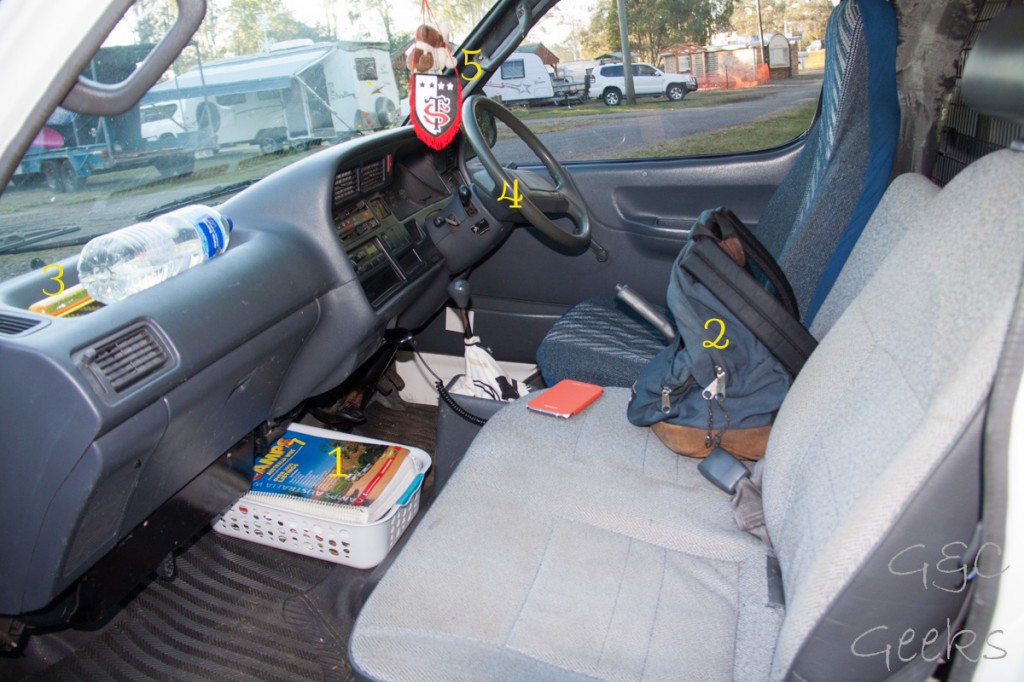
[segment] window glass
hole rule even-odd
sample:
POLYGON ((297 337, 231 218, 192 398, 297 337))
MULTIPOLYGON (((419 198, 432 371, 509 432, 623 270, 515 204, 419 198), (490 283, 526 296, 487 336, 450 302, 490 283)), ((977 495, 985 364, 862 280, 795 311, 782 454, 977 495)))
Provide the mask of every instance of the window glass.
MULTIPOLYGON (((822 81, 822 70, 803 70, 795 58, 791 67, 787 54, 782 68, 769 68, 764 51, 759 48, 756 0, 668 2, 672 12, 654 12, 647 0, 625 0, 637 96, 634 106, 627 102, 616 1, 610 0, 562 0, 533 27, 522 43, 553 72, 552 85, 546 90, 541 83, 500 93, 504 103, 533 130, 560 161, 667 158, 701 154, 733 153, 773 147, 790 141, 805 131, 814 117, 822 81)), ((772 4, 760 2, 765 44, 773 36, 784 45, 795 43, 798 50, 823 37, 825 23, 834 3, 830 0, 811 0, 772 4)), ((530 163, 535 157, 507 130, 500 132, 495 153, 502 162, 530 163)), ((523 58, 522 53, 513 53, 506 65, 523 58)))
POLYGON ((525 77, 525 61, 520 59, 518 60, 509 60, 501 65, 500 74, 503 80, 523 78, 525 77))
POLYGON ((375 60, 372 58, 357 58, 355 61, 357 79, 362 81, 371 80, 377 80, 377 69, 375 60))
MULTIPOLYGON (((400 0, 207 0, 206 16, 196 35, 164 76, 131 110, 119 116, 96 117, 56 108, 0 194, 0 281, 79 253, 86 242, 97 234, 125 227, 180 205, 195 203, 219 204, 250 183, 321 149, 402 123, 409 78, 407 53, 420 20, 420 4, 400 0)), ((139 0, 131 6, 82 75, 104 83, 116 83, 129 76, 176 19, 177 0, 139 0)), ((431 0, 431 13, 446 29, 453 52, 495 0, 431 0)))

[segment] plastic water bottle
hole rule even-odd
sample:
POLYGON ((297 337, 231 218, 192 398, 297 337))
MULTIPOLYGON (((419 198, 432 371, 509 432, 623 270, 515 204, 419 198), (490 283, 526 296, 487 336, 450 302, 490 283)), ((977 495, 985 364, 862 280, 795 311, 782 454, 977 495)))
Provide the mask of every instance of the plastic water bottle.
POLYGON ((140 223, 97 237, 86 244, 82 251, 78 264, 79 280, 92 298, 106 304, 111 304, 168 279, 223 252, 229 243, 232 221, 215 209, 202 205, 191 205, 162 215, 150 222, 140 223))

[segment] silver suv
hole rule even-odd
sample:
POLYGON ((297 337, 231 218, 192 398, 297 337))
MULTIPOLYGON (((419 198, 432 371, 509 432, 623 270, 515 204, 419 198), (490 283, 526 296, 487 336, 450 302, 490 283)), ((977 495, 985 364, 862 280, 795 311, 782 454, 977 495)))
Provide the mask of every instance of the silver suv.
MULTIPOLYGON (((646 63, 632 63, 635 95, 639 97, 655 97, 663 95, 673 101, 682 101, 687 93, 699 89, 695 76, 690 75, 664 72, 646 63)), ((616 106, 621 103, 626 89, 622 63, 611 63, 595 67, 590 76, 590 95, 601 97, 607 106, 616 106)))

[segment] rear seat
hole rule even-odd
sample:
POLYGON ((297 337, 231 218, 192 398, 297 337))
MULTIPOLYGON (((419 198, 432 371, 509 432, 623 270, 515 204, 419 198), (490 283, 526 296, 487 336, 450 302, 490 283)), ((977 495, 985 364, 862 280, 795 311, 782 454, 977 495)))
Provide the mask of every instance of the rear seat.
MULTIPOLYGON (((904 577, 887 568, 895 553, 920 543, 913 566, 936 565, 946 542, 969 540, 977 520, 981 418, 1021 280, 1024 245, 1024 152, 998 151, 977 161, 941 190, 919 176, 901 176, 888 190, 816 320, 817 331, 828 330, 787 397, 776 422, 763 464, 766 526, 781 568, 785 606, 770 603, 766 571, 769 548, 735 528, 728 499, 699 477, 695 461, 670 453, 647 429, 634 428, 624 419, 628 389, 612 389, 578 417, 564 422, 528 412, 520 400, 490 421, 361 612, 350 641, 351 660, 359 673, 373 680, 550 679, 882 679, 904 665, 894 652, 903 631, 915 630, 917 651, 929 627, 942 628, 959 610, 964 594, 923 588, 919 575, 904 577)), ((1003 76, 1013 87, 989 89, 972 102, 976 109, 1024 118, 1024 101, 1007 102, 1005 93, 1024 87, 1024 69, 1003 76)), ((1024 8, 1016 7, 995 22, 1012 37, 1024 33, 1024 8)), ((953 590, 956 576, 931 574, 940 586, 953 590)), ((970 58, 987 58, 983 35, 970 58)))

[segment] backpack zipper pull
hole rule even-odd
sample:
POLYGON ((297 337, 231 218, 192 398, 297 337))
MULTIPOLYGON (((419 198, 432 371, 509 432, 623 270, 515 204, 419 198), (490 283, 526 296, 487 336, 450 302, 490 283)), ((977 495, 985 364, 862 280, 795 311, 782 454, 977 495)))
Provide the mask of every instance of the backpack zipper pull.
POLYGON ((713 381, 707 387, 703 389, 702 395, 705 400, 709 401, 713 399, 725 397, 725 380, 726 374, 722 367, 715 365, 714 367, 716 375, 713 381))
POLYGON ((671 389, 667 387, 663 386, 661 396, 661 409, 663 413, 669 413, 671 408, 670 401, 670 397, 671 389))

